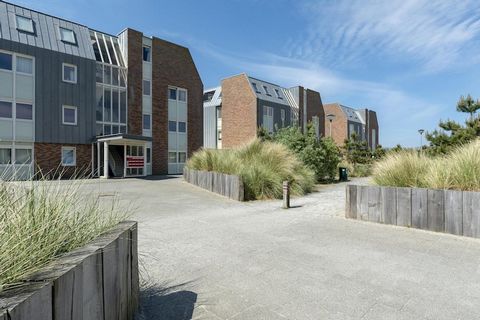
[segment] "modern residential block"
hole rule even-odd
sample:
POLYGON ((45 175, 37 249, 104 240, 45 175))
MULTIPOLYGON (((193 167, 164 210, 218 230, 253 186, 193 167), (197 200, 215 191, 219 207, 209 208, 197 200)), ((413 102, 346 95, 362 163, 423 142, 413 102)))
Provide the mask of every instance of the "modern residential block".
POLYGON ((344 145, 344 141, 350 137, 354 132, 363 141, 367 141, 369 148, 373 150, 379 143, 379 125, 377 119, 376 112, 368 109, 356 109, 336 103, 324 104, 326 136, 331 136, 339 146, 344 145))
POLYGON ((202 104, 203 84, 188 48, 153 37, 148 37, 138 31, 126 29, 117 35, 101 32, 79 24, 5 2, 0 0, 0 175, 19 179, 32 177, 39 169, 45 174, 60 170, 67 176, 85 170, 93 175, 107 177, 124 177, 181 173, 188 155, 203 145, 203 108, 202 104))
POLYGON ((262 127, 271 132, 283 127, 298 125, 305 131, 308 122, 312 122, 319 137, 325 135, 324 114, 320 93, 300 86, 291 88, 287 88, 251 77, 245 74, 240 74, 222 80, 221 86, 204 91, 204 146, 208 148, 231 148, 242 144, 256 137, 258 128, 262 127))

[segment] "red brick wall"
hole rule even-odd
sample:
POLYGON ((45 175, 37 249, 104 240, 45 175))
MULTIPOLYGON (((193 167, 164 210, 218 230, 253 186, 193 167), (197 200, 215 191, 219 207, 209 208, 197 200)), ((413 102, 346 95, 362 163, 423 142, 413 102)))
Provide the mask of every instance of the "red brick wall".
POLYGON ((307 123, 312 121, 314 116, 318 116, 319 120, 319 133, 321 137, 325 136, 325 113, 321 99, 320 93, 309 89, 307 89, 307 123))
POLYGON ((341 108, 336 102, 332 104, 324 104, 325 124, 325 136, 330 138, 330 121, 325 117, 329 114, 334 114, 335 118, 332 123, 332 133, 331 135, 337 145, 341 146, 344 145, 344 141, 347 137, 348 131, 347 123, 348 123, 347 119, 341 108))
POLYGON ((38 173, 40 172, 45 175, 51 177, 58 177, 62 172, 62 177, 67 178, 79 175, 89 175, 91 172, 92 148, 91 144, 60 144, 38 143, 34 143, 34 152, 36 171, 38 173), (61 147, 76 147, 76 167, 65 167, 61 166, 61 147))
POLYGON ((188 156, 203 146, 203 84, 192 57, 188 48, 183 47, 158 38, 153 38, 152 45, 152 106, 153 110, 152 119, 152 136, 153 140, 152 147, 152 168, 153 174, 166 174, 168 171, 168 86, 173 86, 183 88, 188 90, 188 121, 187 125, 188 135, 188 156))
POLYGON ((257 100, 246 74, 235 76, 222 80, 222 148, 231 148, 243 144, 256 137, 257 131, 257 100))
POLYGON ((143 47, 142 43, 143 37, 142 33, 131 29, 127 29, 128 41, 128 133, 134 135, 142 135, 142 103, 143 93, 142 89, 143 79, 143 47))

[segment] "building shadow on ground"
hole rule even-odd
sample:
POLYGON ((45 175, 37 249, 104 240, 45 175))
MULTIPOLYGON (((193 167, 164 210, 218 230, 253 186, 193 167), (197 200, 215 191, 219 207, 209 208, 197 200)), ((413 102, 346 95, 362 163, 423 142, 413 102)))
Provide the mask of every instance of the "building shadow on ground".
POLYGON ((185 289, 185 284, 175 286, 151 285, 142 287, 140 293, 140 304, 136 320, 145 320, 149 319, 168 320, 185 320, 192 319, 197 297, 196 293, 185 289))
POLYGON ((176 179, 184 177, 181 175, 151 175, 153 176, 148 176, 141 178, 144 180, 154 181, 163 180, 176 179))

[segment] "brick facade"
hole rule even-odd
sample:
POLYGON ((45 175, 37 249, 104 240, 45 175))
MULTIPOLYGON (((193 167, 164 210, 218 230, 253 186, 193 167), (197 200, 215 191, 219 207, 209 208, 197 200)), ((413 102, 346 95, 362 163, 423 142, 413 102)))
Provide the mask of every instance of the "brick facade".
POLYGON ((325 126, 325 137, 332 137, 336 144, 340 146, 344 144, 345 139, 347 139, 348 131, 348 122, 345 114, 337 103, 330 104, 325 104, 324 106, 325 122, 324 120, 325 126), (331 122, 331 135, 330 132, 330 123, 326 116, 329 114, 335 115, 335 119, 331 122))
POLYGON ((142 104, 143 92, 142 88, 143 82, 143 33, 130 29, 127 30, 128 44, 128 123, 128 133, 134 135, 142 135, 143 128, 142 117, 142 104))
POLYGON ((88 144, 62 144, 40 143, 35 143, 34 146, 35 169, 38 174, 42 174, 52 178, 62 176, 62 178, 69 178, 71 177, 89 175, 91 172, 92 150, 92 145, 88 144), (65 167, 61 165, 61 153, 62 147, 76 147, 76 166, 72 167, 65 167))
POLYGON ((188 147, 188 156, 203 146, 203 84, 190 52, 188 48, 160 39, 154 37, 152 41, 152 140, 152 170, 153 174, 166 174, 168 171, 168 87, 171 86, 187 89, 188 93, 188 112, 187 117, 188 147))
POLYGON ((235 76, 222 80, 222 148, 231 148, 243 144, 256 137, 257 133, 257 100, 249 81, 245 74, 235 76))

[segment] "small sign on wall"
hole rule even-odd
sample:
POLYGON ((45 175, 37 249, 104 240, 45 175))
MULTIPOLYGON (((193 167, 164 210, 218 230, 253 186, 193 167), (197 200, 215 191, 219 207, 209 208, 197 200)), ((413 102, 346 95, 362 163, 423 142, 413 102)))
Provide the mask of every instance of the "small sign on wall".
POLYGON ((126 158, 127 168, 143 168, 144 166, 144 156, 127 156, 126 158))

